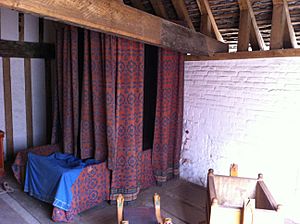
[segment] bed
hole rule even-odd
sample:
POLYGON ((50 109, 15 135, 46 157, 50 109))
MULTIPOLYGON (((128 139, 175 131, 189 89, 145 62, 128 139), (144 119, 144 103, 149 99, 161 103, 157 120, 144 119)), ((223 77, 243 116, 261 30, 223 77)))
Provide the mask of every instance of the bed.
MULTIPOLYGON (((52 217, 53 221, 58 222, 71 222, 74 218, 74 216, 81 212, 93 207, 106 200, 109 200, 110 180, 110 172, 107 168, 106 162, 101 162, 103 163, 88 166, 84 168, 72 186, 71 190, 73 195, 71 207, 67 212, 54 206, 52 213, 52 217)), ((27 156, 29 152, 39 155, 47 156, 55 152, 61 151, 59 145, 45 145, 47 146, 34 147, 17 153, 15 161, 12 167, 14 175, 17 180, 20 184, 24 183, 25 172, 26 168, 27 156)))
MULTIPOLYGON (((106 162, 89 166, 83 169, 83 170, 72 186, 71 190, 73 195, 71 207, 67 212, 54 206, 52 213, 52 220, 56 222, 71 222, 77 214, 95 206, 106 200, 109 200, 110 194, 110 188, 111 172, 108 170, 106 162)), ((12 166, 13 173, 18 182, 23 185, 24 184, 27 158, 29 152, 39 155, 47 156, 55 152, 61 152, 59 144, 55 145, 48 145, 35 147, 24 150, 17 153, 16 158, 12 166)), ((142 170, 143 174, 140 181, 141 185, 141 190, 152 186, 156 183, 152 168, 151 149, 143 151, 141 158, 142 170)))

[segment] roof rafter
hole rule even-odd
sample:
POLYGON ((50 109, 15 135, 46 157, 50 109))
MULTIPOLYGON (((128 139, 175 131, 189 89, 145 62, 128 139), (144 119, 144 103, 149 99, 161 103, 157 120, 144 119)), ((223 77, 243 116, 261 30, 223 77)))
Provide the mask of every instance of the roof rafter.
POLYGON ((201 14, 201 23, 200 32, 201 32, 209 36, 211 36, 211 29, 212 27, 215 36, 218 41, 224 42, 222 35, 219 30, 212 12, 208 1, 206 0, 196 0, 197 4, 201 14))
POLYGON ((139 0, 131 0, 133 6, 136 8, 140 10, 144 10, 145 8, 141 1, 139 0))
POLYGON ((238 39, 238 51, 248 51, 248 46, 250 41, 253 50, 266 50, 266 46, 263 38, 257 24, 253 9, 250 0, 239 0, 240 14, 239 30, 238 39))
POLYGON ((195 31, 195 29, 188 12, 185 4, 184 0, 172 0, 172 3, 174 7, 179 18, 179 19, 183 20, 187 23, 188 27, 194 31, 195 31))
POLYGON ((152 6, 156 14, 157 15, 163 18, 167 19, 168 17, 168 15, 164 6, 162 2, 162 0, 150 0, 152 6))
POLYGON ((40 16, 85 28, 93 30, 112 34, 158 46, 172 49, 184 53, 190 53, 194 55, 207 55, 216 52, 228 52, 228 45, 220 42, 214 39, 171 22, 130 7, 118 1, 104 0, 92 0, 88 1, 74 0, 53 0, 49 1, 31 0, 0 0, 0 7, 5 7, 27 13, 31 13, 40 16))
POLYGON ((271 49, 292 48, 298 48, 296 37, 292 23, 289 11, 288 4, 286 0, 273 0, 273 6, 272 23, 271 34, 270 47, 271 49))

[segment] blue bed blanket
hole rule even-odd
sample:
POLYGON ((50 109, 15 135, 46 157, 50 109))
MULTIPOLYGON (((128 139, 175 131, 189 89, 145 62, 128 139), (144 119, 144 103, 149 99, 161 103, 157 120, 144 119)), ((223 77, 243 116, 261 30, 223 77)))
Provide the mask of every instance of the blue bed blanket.
POLYGON ((89 160, 85 162, 69 154, 63 154, 58 152, 52 154, 48 156, 42 156, 31 153, 28 153, 28 159, 26 169, 26 175, 25 180, 24 191, 29 193, 32 196, 43 201, 53 204, 54 206, 67 211, 71 208, 72 196, 71 188, 73 184, 85 166, 96 163, 98 163, 94 160, 89 160))

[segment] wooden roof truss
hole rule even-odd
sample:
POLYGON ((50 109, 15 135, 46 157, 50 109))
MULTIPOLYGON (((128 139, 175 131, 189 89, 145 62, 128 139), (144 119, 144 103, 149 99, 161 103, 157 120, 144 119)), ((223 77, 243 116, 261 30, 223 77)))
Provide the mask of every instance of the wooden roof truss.
POLYGON ((228 53, 228 45, 231 51, 241 52, 252 54, 272 50, 272 53, 260 53, 257 55, 277 55, 276 50, 280 50, 278 55, 285 55, 281 49, 294 49, 293 51, 289 50, 287 54, 297 55, 300 38, 300 0, 100 0, 81 1, 77 0, 53 0, 49 1, 29 0, 0 0, 0 6, 30 13, 97 31, 105 32, 155 45, 170 48, 185 53, 189 53, 201 57, 217 57, 221 53, 224 58, 224 53, 228 53))

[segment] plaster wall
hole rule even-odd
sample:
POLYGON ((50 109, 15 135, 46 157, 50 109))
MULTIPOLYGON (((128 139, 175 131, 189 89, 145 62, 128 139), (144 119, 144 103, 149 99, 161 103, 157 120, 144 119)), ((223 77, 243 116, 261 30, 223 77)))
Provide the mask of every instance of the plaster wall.
POLYGON ((206 185, 206 176, 209 168, 213 168, 217 174, 229 175, 230 163, 237 163, 239 168, 239 176, 256 177, 258 173, 263 173, 267 184, 278 202, 285 204, 289 209, 290 216, 300 220, 298 212, 299 207, 297 202, 300 198, 300 73, 300 57, 287 58, 251 59, 189 62, 185 62, 185 75, 184 132, 180 173, 182 178, 200 185, 206 185))
MULTIPOLYGON (((14 152, 27 148, 26 115, 25 88, 24 58, 10 58, 10 69, 12 102, 13 134, 14 152)), ((39 145, 47 143, 46 138, 46 115, 45 70, 45 59, 31 59, 31 75, 32 95, 33 141, 33 145, 39 145)), ((4 40, 8 40, 19 41, 19 12, 3 8, 2 8, 0 10, 1 22, 0 37, 4 40)), ((24 41, 33 42, 39 42, 39 18, 25 13, 24 18, 24 41)), ((0 56, 0 130, 6 130, 4 107, 5 109, 4 89, 2 59, 0 56)), ((55 40, 55 34, 53 25, 51 21, 45 20, 44 23, 44 41, 52 44, 55 40)), ((6 154, 6 138, 4 140, 5 156, 6 154)))

